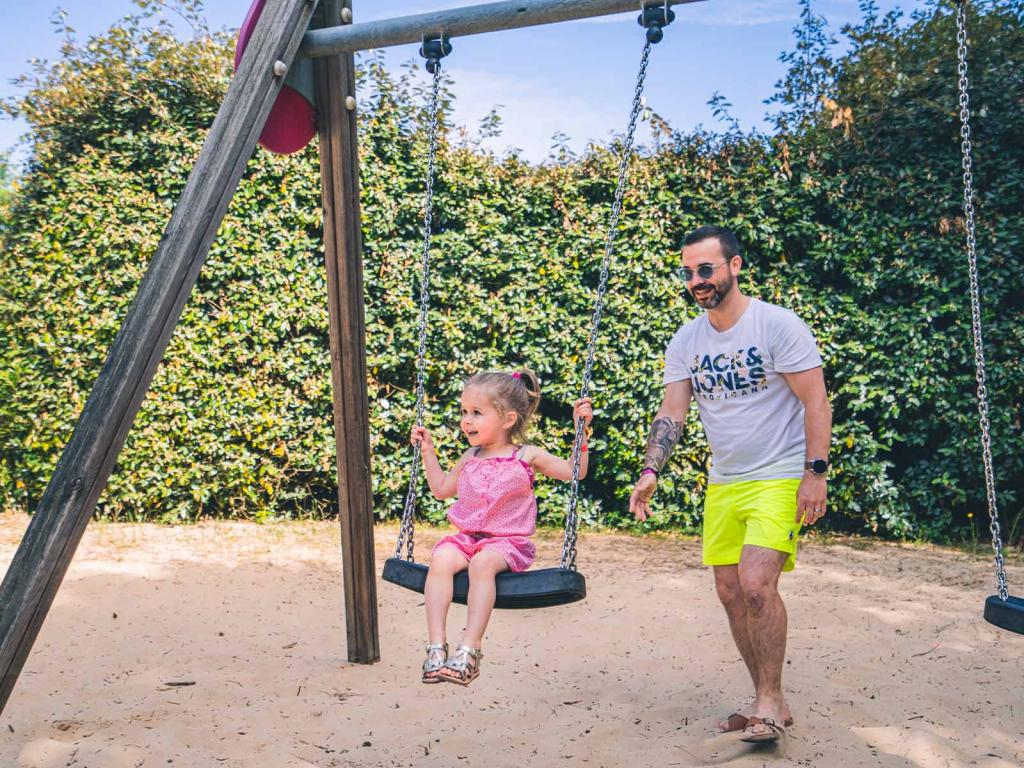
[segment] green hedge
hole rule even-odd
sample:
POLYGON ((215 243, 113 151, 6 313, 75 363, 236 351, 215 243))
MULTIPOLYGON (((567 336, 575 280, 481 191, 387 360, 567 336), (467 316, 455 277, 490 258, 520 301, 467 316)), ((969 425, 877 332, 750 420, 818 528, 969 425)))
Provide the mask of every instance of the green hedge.
MULTIPOLYGON (((957 129, 949 16, 903 23, 869 16, 849 32, 854 49, 842 59, 821 61, 831 96, 772 136, 674 132, 651 117, 662 138, 633 162, 596 367, 597 426, 582 514, 588 523, 631 526, 625 502, 641 460, 649 419, 659 402, 661 354, 675 327, 696 312, 673 277, 681 235, 707 221, 731 226, 745 245, 748 292, 792 308, 810 323, 822 346, 835 413, 832 527, 935 539, 964 536, 984 518, 958 184, 957 129), (887 76, 896 61, 903 77, 887 76)), ((230 42, 216 35, 180 43, 167 29, 136 18, 32 74, 17 109, 31 124, 35 151, 0 220, 0 497, 4 506, 31 511, 38 502, 155 247, 227 84, 230 42)), ((292 157, 254 155, 98 508, 111 519, 191 520, 204 515, 254 518, 320 516, 336 513, 326 307, 316 146, 292 157)), ((537 166, 514 156, 498 158, 446 127, 439 163, 428 384, 430 424, 447 459, 461 451, 456 400, 464 376, 483 367, 532 366, 545 384, 535 440, 558 452, 568 450, 570 405, 578 390, 594 288, 620 147, 599 147, 537 166)), ((381 518, 397 514, 406 480, 415 354, 415 291, 425 148, 422 79, 415 71, 392 76, 375 57, 360 67, 360 121, 368 366, 375 507, 381 518)), ((1022 365, 1022 277, 1014 265, 1022 237, 1024 88, 1015 62, 1024 50, 1021 11, 995 2, 972 22, 988 46, 975 46, 976 157, 993 430, 1006 525, 1020 537, 1022 365)), ((694 529, 706 473, 706 444, 694 417, 659 491, 661 514, 645 527, 694 529)), ((557 524, 563 516, 565 487, 542 483, 542 519, 557 524)), ((782 110, 793 119, 797 96, 782 93, 782 110)), ((426 499, 424 513, 440 520, 444 505, 426 499)))

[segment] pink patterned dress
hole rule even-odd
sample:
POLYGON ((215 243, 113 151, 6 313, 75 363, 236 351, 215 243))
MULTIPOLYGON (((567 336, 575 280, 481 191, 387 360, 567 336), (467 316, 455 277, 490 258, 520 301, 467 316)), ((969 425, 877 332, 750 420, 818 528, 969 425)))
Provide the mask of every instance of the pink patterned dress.
POLYGON ((479 449, 468 458, 461 471, 458 482, 458 499, 448 512, 448 519, 459 530, 458 534, 446 536, 438 542, 434 549, 444 546, 453 546, 469 561, 477 553, 486 549, 495 551, 502 555, 513 572, 525 571, 535 559, 535 546, 529 538, 536 530, 537 505, 534 493, 534 474, 528 463, 521 458, 525 447, 519 449, 514 456, 478 458, 479 449))

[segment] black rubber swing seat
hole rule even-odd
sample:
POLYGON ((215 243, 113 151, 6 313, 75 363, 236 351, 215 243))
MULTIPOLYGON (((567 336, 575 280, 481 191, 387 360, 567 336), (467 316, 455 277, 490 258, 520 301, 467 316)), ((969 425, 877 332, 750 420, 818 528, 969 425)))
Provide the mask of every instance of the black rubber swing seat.
MULTIPOLYGON (((584 599, 586 595, 586 584, 584 576, 578 571, 557 567, 513 573, 506 572, 497 575, 496 580, 497 593, 495 607, 502 609, 527 609, 549 607, 567 604, 584 599)), ((426 565, 399 558, 389 558, 385 564, 382 577, 386 581, 419 593, 423 593, 428 569, 426 565)), ((469 587, 468 574, 464 571, 455 575, 454 582, 453 602, 465 605, 469 587)))
POLYGON ((994 625, 1003 629, 1020 634, 1024 634, 1024 598, 1009 596, 1005 602, 997 595, 992 595, 985 601, 984 616, 985 620, 994 625))

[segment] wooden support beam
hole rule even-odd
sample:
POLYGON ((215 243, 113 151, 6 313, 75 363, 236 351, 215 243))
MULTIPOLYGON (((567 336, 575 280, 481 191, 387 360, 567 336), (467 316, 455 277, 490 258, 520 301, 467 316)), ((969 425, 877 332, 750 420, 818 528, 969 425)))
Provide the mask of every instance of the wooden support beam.
POLYGON ((0 588, 0 711, 5 705, 64 576, 159 363, 283 81, 273 73, 275 60, 291 65, 316 4, 315 0, 268 0, 242 60, 156 252, 72 434, 0 588))
MULTIPOLYGON (((364 298, 362 263, 354 56, 350 53, 316 60, 315 72, 319 128, 323 215, 323 231, 328 290, 332 387, 348 657, 351 662, 370 663, 380 660, 379 644, 370 459, 369 412, 366 378, 364 298)), ((331 27, 341 23, 343 7, 351 8, 351 0, 324 0, 314 25, 331 27)))

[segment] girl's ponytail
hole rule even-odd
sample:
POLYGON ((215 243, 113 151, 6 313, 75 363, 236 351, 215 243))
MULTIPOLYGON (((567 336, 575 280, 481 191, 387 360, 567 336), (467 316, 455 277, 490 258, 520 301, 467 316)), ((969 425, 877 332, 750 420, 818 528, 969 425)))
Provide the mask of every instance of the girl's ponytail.
POLYGON ((537 374, 529 368, 523 368, 518 371, 520 380, 526 391, 528 403, 524 417, 523 431, 526 427, 538 410, 541 398, 540 383, 537 374))

